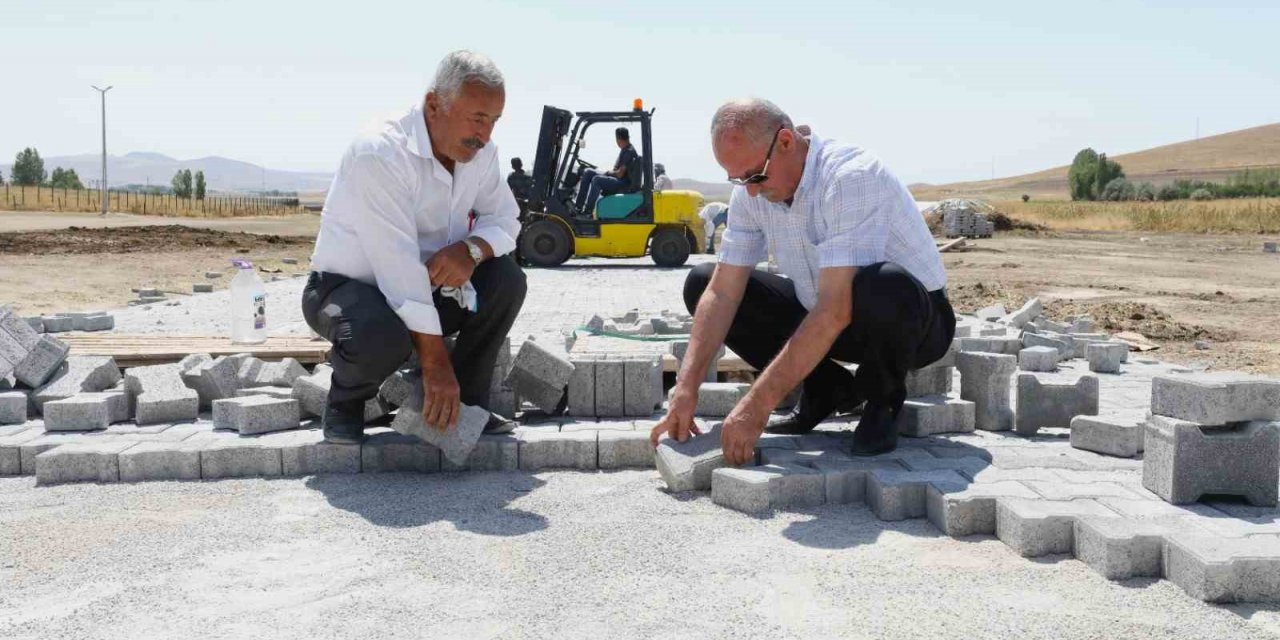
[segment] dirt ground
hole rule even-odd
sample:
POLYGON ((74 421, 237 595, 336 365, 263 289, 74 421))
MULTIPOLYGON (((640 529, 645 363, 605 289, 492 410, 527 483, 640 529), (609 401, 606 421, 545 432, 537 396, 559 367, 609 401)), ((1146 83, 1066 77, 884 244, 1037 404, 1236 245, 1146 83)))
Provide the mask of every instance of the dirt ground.
MULTIPOLYGON (((972 242, 969 250, 945 254, 952 300, 959 311, 971 312, 998 301, 1013 309, 1035 294, 1043 297, 1051 318, 1089 312, 1102 332, 1137 331, 1161 346, 1151 356, 1170 361, 1280 376, 1280 290, 1280 255, 1263 253, 1257 236, 1143 235, 1127 233, 1093 233, 1083 234, 1014 232, 972 242)), ((131 288, 153 286, 177 293, 190 293, 192 283, 205 282, 204 271, 222 271, 227 275, 214 281, 216 289, 226 287, 232 272, 230 258, 248 258, 260 267, 287 275, 305 271, 318 221, 316 217, 193 220, 131 216, 97 216, 0 212, 0 291, 25 314, 118 307, 134 297, 131 288), (296 258, 299 265, 283 265, 283 258, 296 258)))

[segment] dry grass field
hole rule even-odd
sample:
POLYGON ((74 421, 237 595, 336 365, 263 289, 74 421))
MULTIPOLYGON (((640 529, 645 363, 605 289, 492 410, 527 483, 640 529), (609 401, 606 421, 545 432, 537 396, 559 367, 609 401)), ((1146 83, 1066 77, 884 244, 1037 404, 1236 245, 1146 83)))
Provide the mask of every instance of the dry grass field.
POLYGON ((1280 234, 1280 198, 1244 198, 1217 200, 1204 202, 1186 201, 1152 202, 1108 202, 1032 201, 1026 203, 1016 200, 991 202, 998 211, 1020 222, 1033 224, 1057 231, 1127 231, 1159 233, 1232 234, 1280 234))
MULTIPOLYGON (((210 194, 203 200, 177 198, 173 196, 110 191, 108 211, 156 216, 208 218, 254 216, 280 216, 298 212, 300 207, 294 204, 286 205, 276 200, 249 196, 210 194)), ((0 188, 0 210, 9 211, 101 212, 101 190, 78 190, 6 185, 0 188)))

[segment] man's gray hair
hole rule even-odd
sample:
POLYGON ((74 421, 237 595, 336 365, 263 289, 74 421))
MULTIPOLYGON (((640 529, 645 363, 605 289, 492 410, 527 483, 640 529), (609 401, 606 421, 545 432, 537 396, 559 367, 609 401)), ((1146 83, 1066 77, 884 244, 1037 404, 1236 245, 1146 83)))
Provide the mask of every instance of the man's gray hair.
POLYGON ((459 50, 447 54, 439 65, 429 91, 436 94, 444 108, 447 108, 460 92, 464 84, 473 83, 492 89, 504 88, 504 77, 492 60, 485 55, 468 50, 459 50))
POLYGON ((779 128, 793 128, 792 122, 788 115, 775 104, 768 100, 757 98, 748 98, 728 102, 717 110, 712 120, 711 131, 712 141, 718 140, 721 135, 731 131, 737 132, 753 143, 767 145, 779 128))

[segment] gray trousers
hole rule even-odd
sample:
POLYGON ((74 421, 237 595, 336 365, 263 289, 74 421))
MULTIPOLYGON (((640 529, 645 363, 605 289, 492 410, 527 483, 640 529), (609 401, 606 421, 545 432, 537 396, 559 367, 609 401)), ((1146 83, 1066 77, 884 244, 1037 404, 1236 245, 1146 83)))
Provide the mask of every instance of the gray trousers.
MULTIPOLYGON (((374 397, 383 381, 406 362, 413 352, 410 332, 377 287, 334 273, 312 272, 302 295, 302 310, 308 325, 331 343, 330 360, 333 367, 333 377, 328 399, 330 403, 364 401, 374 397)), ((471 282, 477 293, 477 312, 463 310, 452 298, 442 298, 437 291, 433 298, 445 336, 457 334, 451 359, 463 403, 488 408, 490 383, 499 351, 524 302, 527 288, 525 275, 511 255, 486 260, 475 269, 471 282)))

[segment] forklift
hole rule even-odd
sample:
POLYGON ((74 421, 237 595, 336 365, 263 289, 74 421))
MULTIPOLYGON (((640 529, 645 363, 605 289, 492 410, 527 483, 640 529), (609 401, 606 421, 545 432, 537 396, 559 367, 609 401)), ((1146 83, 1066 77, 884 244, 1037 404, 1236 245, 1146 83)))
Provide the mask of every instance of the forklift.
POLYGON ((653 148, 651 142, 651 122, 654 110, 645 111, 639 98, 630 111, 576 113, 545 105, 532 171, 533 184, 527 202, 521 202, 521 230, 517 243, 518 258, 528 266, 557 267, 572 257, 640 257, 648 254, 659 267, 678 267, 684 265, 692 251, 704 251, 703 224, 697 215, 705 201, 697 191, 673 190, 654 192, 653 148), (588 128, 597 124, 620 125, 639 123, 642 176, 637 189, 601 196, 592 211, 577 211, 576 198, 583 170, 598 168, 580 157, 588 128))

